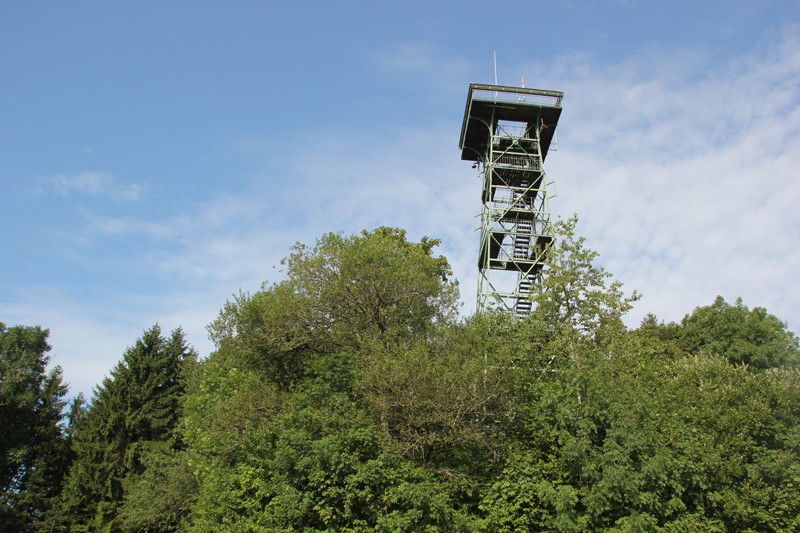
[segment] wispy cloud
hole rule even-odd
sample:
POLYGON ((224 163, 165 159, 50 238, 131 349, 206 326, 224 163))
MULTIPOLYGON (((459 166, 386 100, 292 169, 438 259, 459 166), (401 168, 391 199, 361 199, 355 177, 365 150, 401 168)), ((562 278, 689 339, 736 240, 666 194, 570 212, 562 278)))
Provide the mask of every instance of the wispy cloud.
POLYGON ((275 281, 281 274, 274 269, 296 241, 310 243, 327 231, 353 233, 383 225, 401 227, 409 231, 410 238, 417 239, 424 235, 444 239, 442 250, 454 264, 464 263, 455 269, 462 282, 475 278, 472 267, 474 253, 472 239, 472 215, 478 212, 479 182, 468 164, 460 161, 454 136, 460 126, 453 120, 429 129, 407 129, 380 136, 360 131, 322 131, 319 138, 324 139, 312 152, 293 153, 305 144, 288 139, 279 141, 241 140, 251 152, 263 149, 268 158, 277 145, 287 166, 280 170, 286 190, 276 189, 269 175, 257 175, 248 191, 243 195, 218 194, 201 203, 188 204, 177 214, 159 219, 133 214, 117 215, 97 209, 79 208, 84 225, 71 228, 71 241, 103 247, 105 241, 135 243, 119 252, 137 254, 124 260, 115 254, 109 261, 115 261, 113 269, 138 270, 152 276, 187 284, 216 284, 230 294, 240 287, 256 290, 265 279, 275 281), (366 134, 381 139, 366 155, 359 140, 366 134))
POLYGON ((65 197, 75 194, 109 199, 115 201, 138 201, 147 194, 149 188, 146 183, 139 184, 135 183, 127 184, 123 183, 111 174, 99 171, 88 171, 72 175, 58 174, 37 177, 30 191, 37 194, 50 193, 65 197))
POLYGON ((800 185, 796 178, 800 162, 800 41, 792 27, 780 39, 719 69, 701 73, 693 66, 681 71, 681 65, 694 62, 694 58, 647 58, 663 66, 655 71, 638 57, 614 66, 585 63, 549 69, 548 86, 566 91, 558 152, 548 162, 549 175, 558 180, 560 197, 554 207, 562 214, 578 213, 582 220, 580 230, 601 253, 603 263, 630 287, 640 289, 645 296, 633 318, 651 310, 667 320, 677 320, 697 305, 708 305, 718 293, 729 299, 742 296, 747 304, 764 306, 796 327, 800 326, 800 291, 791 274, 800 268, 800 185))

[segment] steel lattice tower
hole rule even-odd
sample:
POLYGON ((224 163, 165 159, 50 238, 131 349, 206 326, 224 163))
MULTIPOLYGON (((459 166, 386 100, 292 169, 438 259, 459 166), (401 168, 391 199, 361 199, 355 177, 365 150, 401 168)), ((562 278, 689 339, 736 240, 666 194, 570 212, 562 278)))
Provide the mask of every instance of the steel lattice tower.
POLYGON ((563 92, 492 85, 470 84, 460 141, 461 159, 476 162, 482 182, 482 205, 478 264, 479 272, 477 310, 497 307, 524 316, 530 313, 532 305, 530 295, 540 280, 545 258, 553 242, 548 189, 543 163, 550 147, 561 111, 563 92))

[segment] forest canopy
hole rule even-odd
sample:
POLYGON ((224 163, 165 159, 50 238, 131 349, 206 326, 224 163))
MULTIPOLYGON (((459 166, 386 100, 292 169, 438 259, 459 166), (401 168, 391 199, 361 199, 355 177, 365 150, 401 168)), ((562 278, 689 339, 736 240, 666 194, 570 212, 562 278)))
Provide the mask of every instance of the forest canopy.
POLYGON ((0 326, 0 447, 3 463, 2 529, 23 531, 192 532, 448 531, 667 532, 800 531, 800 347, 785 323, 761 308, 719 298, 670 324, 648 314, 638 328, 626 328, 623 318, 638 298, 594 263, 597 257, 575 233, 575 218, 555 224, 557 239, 527 318, 492 310, 463 316, 458 313, 459 289, 446 258, 434 254, 438 239, 408 240, 404 230, 383 227, 357 235, 325 234, 312 246, 296 245, 283 263, 284 280, 234 295, 207 328, 216 350, 200 360, 179 328, 166 336, 157 325, 143 333, 86 403, 79 397, 67 411, 60 367, 47 372, 47 330, 0 326))

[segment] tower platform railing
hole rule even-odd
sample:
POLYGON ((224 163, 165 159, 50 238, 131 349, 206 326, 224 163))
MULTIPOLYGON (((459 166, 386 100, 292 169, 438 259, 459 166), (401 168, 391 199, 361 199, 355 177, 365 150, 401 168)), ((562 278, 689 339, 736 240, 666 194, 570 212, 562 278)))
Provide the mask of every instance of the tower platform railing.
POLYGON ((553 91, 492 85, 472 84, 472 99, 479 100, 497 102, 509 102, 520 103, 539 106, 560 107, 564 93, 553 91))

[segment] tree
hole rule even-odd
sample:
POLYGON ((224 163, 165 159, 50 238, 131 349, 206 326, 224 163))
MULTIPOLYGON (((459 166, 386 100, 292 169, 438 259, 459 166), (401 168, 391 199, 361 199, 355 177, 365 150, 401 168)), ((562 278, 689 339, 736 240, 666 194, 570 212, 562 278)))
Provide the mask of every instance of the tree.
POLYGON ((63 399, 69 389, 63 382, 61 367, 57 366, 46 372, 50 358, 45 354, 51 349, 46 340, 50 331, 37 327, 16 326, 8 329, 0 322, 0 419, 0 457, 2 461, 0 480, 2 491, 0 498, 0 522, 9 530, 32 530, 44 526, 44 520, 52 511, 53 503, 60 493, 64 474, 69 465, 69 443, 62 425, 63 416, 62 411, 66 403, 63 399))
POLYGON ((0 323, 0 369, 3 381, 0 385, 0 456, 3 460, 0 481, 5 492, 17 490, 25 460, 29 451, 37 404, 41 401, 43 385, 46 378, 45 370, 50 358, 45 355, 51 349, 46 340, 49 332, 38 327, 30 328, 19 326, 7 330, 4 324, 0 323))
POLYGON ((799 373, 789 365, 753 372, 728 353, 751 353, 748 346, 722 343, 724 353, 708 348, 719 340, 748 338, 757 350, 770 344, 770 330, 791 349, 793 338, 779 320, 764 316, 729 335, 718 325, 662 325, 651 315, 632 333, 621 320, 638 295, 626 296, 574 232, 574 219, 556 224, 558 236, 532 315, 523 319, 493 312, 457 319, 446 260, 432 257, 429 239, 409 244, 400 230, 382 229, 351 237, 328 233, 311 249, 298 244, 285 262, 287 279, 229 301, 209 330, 218 350, 199 365, 187 395, 179 432, 188 449, 142 458, 152 468, 129 484, 129 504, 142 495, 141 503, 124 510, 129 527, 182 528, 195 532, 218 531, 613 531, 796 531, 800 525, 799 373), (683 348, 688 332, 702 331, 703 347, 683 348), (171 504, 148 511, 146 493, 156 493, 171 504), (192 472, 199 486, 189 499, 181 497, 181 487, 190 485, 192 472), (167 471, 176 482, 160 481, 167 471))
POLYGON ((577 215, 565 221, 560 219, 552 226, 557 242, 548 256, 542 282, 533 298, 535 306, 532 318, 539 327, 550 331, 570 334, 575 338, 589 339, 600 344, 608 341, 617 333, 626 329, 621 319, 640 297, 635 291, 627 298, 622 291, 622 283, 615 280, 605 285, 612 275, 593 263, 599 253, 584 247, 585 238, 575 236, 577 215))
POLYGON ((183 332, 179 329, 173 331, 169 338, 163 338, 159 325, 155 325, 144 333, 131 348, 127 349, 122 359, 95 390, 91 404, 85 416, 78 424, 74 442, 76 457, 63 498, 61 513, 61 526, 71 531, 119 531, 123 525, 117 517, 124 497, 124 483, 129 476, 143 473, 145 467, 141 459, 154 443, 171 442, 177 424, 179 403, 184 390, 181 374, 184 365, 195 358, 196 354, 186 343, 183 332))
POLYGON ((770 368, 784 367, 797 368, 800 364, 800 351, 797 337, 786 329, 788 325, 759 306, 749 310, 740 297, 733 306, 729 304, 719 295, 711 306, 698 307, 681 321, 680 344, 686 352, 694 354, 701 350, 727 358, 732 363, 745 364, 758 371, 770 368))
POLYGON ((630 345, 618 348, 617 358, 596 358, 592 363, 564 370, 548 384, 538 387, 539 394, 524 422, 530 439, 518 443, 501 476, 491 486, 482 503, 489 531, 797 531, 799 514, 800 448, 796 435, 800 420, 800 373, 777 371, 754 374, 719 357, 699 356, 666 361, 657 359, 633 336, 630 345), (583 394, 575 395, 576 384, 583 394))
POLYGON ((140 474, 129 475, 123 483, 125 498, 119 514, 119 520, 124 531, 137 532, 144 531, 151 533, 182 531, 189 509, 195 502, 198 496, 197 481, 187 452, 182 449, 176 450, 172 442, 159 442, 150 447, 143 455, 141 459, 143 470, 140 474))
POLYGON ((388 350, 377 347, 364 357, 360 372, 360 388, 364 394, 364 405, 402 455, 414 458, 419 464, 460 471, 459 475, 475 472, 470 463, 449 466, 447 456, 453 449, 468 448, 473 456, 486 454, 490 458, 500 452, 502 430, 513 415, 514 366, 520 359, 523 351, 504 337, 503 332, 513 335, 514 321, 507 314, 488 312, 462 320, 439 324, 414 344, 388 350))
POLYGON ((252 295, 242 293, 229 302, 209 330, 219 349, 202 363, 203 375, 188 396, 181 428, 201 483, 200 497, 192 512, 192 531, 219 530, 221 524, 237 524, 229 530, 379 531, 460 530, 466 522, 465 513, 454 511, 464 485, 457 461, 430 460, 434 450, 470 443, 477 449, 487 442, 486 409, 493 414, 497 392, 489 388, 482 371, 492 362, 478 343, 480 326, 455 327, 457 291, 445 259, 431 254, 438 241, 424 238, 418 243, 408 242, 403 230, 382 228, 353 237, 327 233, 311 248, 298 244, 284 263, 287 278, 252 295), (457 496, 451 499, 438 477, 448 475, 457 496), (452 404, 465 409, 450 413, 452 404), (402 398, 410 393, 416 396, 409 402, 402 398))
POLYGON ((670 347, 676 357, 697 355, 701 353, 724 357, 733 364, 747 365, 751 372, 762 372, 771 368, 800 368, 800 342, 793 332, 787 330, 787 324, 760 306, 750 310, 739 297, 734 305, 728 303, 719 295, 710 306, 699 306, 683 318, 680 323, 659 323, 654 315, 648 314, 634 334, 659 341, 670 347))
POLYGON ((445 257, 433 257, 432 250, 440 241, 423 237, 419 243, 407 242, 404 230, 383 227, 359 236, 346 237, 335 233, 325 234, 312 249, 298 243, 285 261, 287 279, 271 286, 264 285, 256 294, 243 293, 227 303, 219 317, 208 329, 218 347, 217 358, 236 358, 230 365, 255 369, 285 389, 291 389, 300 381, 310 362, 317 356, 368 347, 375 342, 385 347, 423 334, 432 324, 454 317, 458 295, 457 283, 448 281, 450 269, 445 257))

